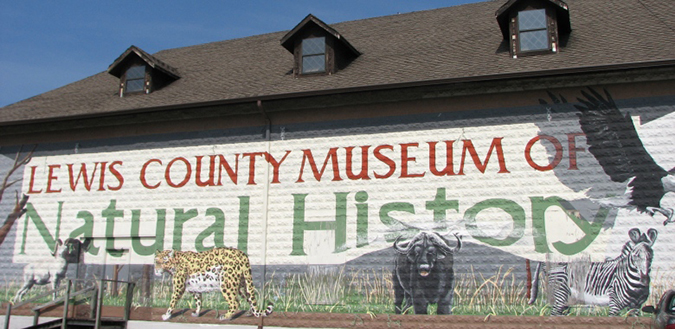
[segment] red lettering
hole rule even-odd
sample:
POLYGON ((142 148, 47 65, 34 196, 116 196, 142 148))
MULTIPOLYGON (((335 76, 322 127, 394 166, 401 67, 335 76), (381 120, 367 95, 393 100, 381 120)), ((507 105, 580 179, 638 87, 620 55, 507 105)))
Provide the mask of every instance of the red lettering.
POLYGON ((373 152, 375 157, 382 162, 389 166, 390 170, 385 174, 381 175, 374 172, 374 176, 379 179, 384 179, 392 176, 396 168, 396 164, 392 159, 381 153, 381 150, 384 149, 393 150, 393 146, 389 145, 380 145, 375 148, 373 152))
POLYGON ((260 156, 264 156, 265 152, 256 152, 252 153, 246 153, 242 154, 242 157, 250 157, 249 170, 249 176, 248 185, 256 185, 255 180, 255 157, 260 156))
POLYGON ((31 166, 31 171, 29 183, 29 189, 27 193, 32 194, 37 194, 42 192, 42 189, 35 191, 34 188, 34 182, 35 172, 37 167, 35 166, 31 166))
POLYGON ((218 155, 219 161, 219 173, 218 184, 216 185, 222 185, 221 181, 222 175, 222 169, 225 168, 231 181, 236 185, 237 184, 238 172, 238 168, 239 154, 235 154, 235 169, 233 170, 223 155, 218 155))
MULTIPOLYGON (((109 190, 114 191, 120 190, 122 188, 124 181, 124 179, 120 172, 114 167, 118 165, 123 165, 123 161, 114 161, 108 166, 109 170, 113 176, 117 179, 119 184, 117 186, 113 187, 112 188, 109 184, 107 187, 109 190)), ((159 182, 158 185, 156 186, 159 186, 159 182)), ((144 168, 145 170, 145 165, 144 168)))
POLYGON ((54 173, 54 169, 57 169, 61 167, 61 165, 49 165, 48 177, 46 193, 60 193, 62 189, 54 190, 52 188, 52 182, 58 180, 58 177, 53 175, 54 173))
POLYGON ((569 170, 578 170, 577 163, 577 151, 585 151, 585 148, 577 148, 576 145, 575 138, 579 136, 584 136, 584 134, 582 133, 568 133, 567 136, 568 136, 569 158, 569 170))
POLYGON ((311 168, 314 176, 317 181, 321 181, 321 179, 330 159, 332 164, 333 176, 333 181, 340 181, 342 180, 339 174, 339 169, 337 155, 337 147, 331 148, 328 152, 320 172, 314 160, 312 153, 310 149, 303 150, 303 157, 301 165, 300 172, 297 182, 304 182, 302 176, 304 172, 305 162, 309 162, 311 168))
POLYGON ((352 152, 355 147, 346 147, 346 174, 349 179, 354 180, 362 179, 363 180, 369 180, 370 178, 368 175, 368 150, 370 146, 361 146, 361 170, 359 174, 355 175, 352 170, 353 166, 352 160, 353 156, 352 152))
POLYGON ((468 151, 476 167, 481 173, 485 173, 486 168, 493 150, 496 150, 497 155, 500 169, 498 173, 509 173, 505 165, 505 159, 502 147, 501 140, 504 138, 494 138, 487 153, 486 157, 484 162, 481 162, 479 157, 471 140, 464 140, 462 155, 459 172, 457 173, 460 175, 464 175, 463 170, 466 156, 466 152, 468 151))
POLYGON ((553 169, 561 162, 563 155, 563 149, 561 143, 554 137, 546 135, 540 135, 531 139, 526 146, 525 150, 524 155, 528 164, 533 168, 539 171, 548 171, 553 169), (554 145, 556 153, 554 158, 549 164, 545 166, 541 166, 535 163, 531 156, 531 149, 534 144, 542 138, 549 141, 554 145))
POLYGON ((177 157, 170 161, 167 166, 165 172, 165 178, 168 185, 174 188, 179 188, 185 186, 189 180, 191 176, 192 169, 190 164, 187 159, 181 157, 177 157), (180 161, 184 163, 186 167, 186 171, 185 175, 183 179, 180 183, 176 184, 172 181, 171 176, 171 169, 176 161, 180 161))
POLYGON ((280 165, 284 162, 287 157, 291 152, 290 150, 287 150, 286 153, 280 161, 276 161, 276 160, 272 155, 267 152, 265 152, 265 158, 267 162, 271 164, 273 168, 273 178, 271 183, 280 183, 279 178, 279 169, 280 165))
POLYGON ((437 142, 428 142, 429 148, 429 169, 435 176, 454 175, 456 174, 453 171, 453 147, 454 141, 445 141, 446 147, 446 165, 444 169, 439 171, 436 166, 436 146, 437 142))
POLYGON ((196 181, 196 185, 201 187, 210 186, 215 186, 214 176, 215 168, 215 163, 216 155, 211 155, 209 163, 209 171, 208 180, 202 181, 201 177, 202 165, 202 160, 203 156, 196 156, 196 178, 195 176, 196 181))
POLYGON ((162 182, 158 182, 156 185, 149 185, 147 182, 145 177, 147 168, 151 163, 156 162, 162 165, 162 164, 161 160, 157 159, 151 159, 146 162, 142 167, 140 174, 140 180, 143 186, 148 189, 155 189, 159 187, 161 183, 162 182))
POLYGON ((90 192, 93 182, 99 163, 95 163, 94 169, 90 176, 88 175, 85 163, 82 163, 78 174, 76 178, 73 172, 73 164, 67 164, 69 175, 69 182, 71 190, 75 191, 78 183, 81 177, 83 178, 83 183, 86 190, 90 192))
POLYGON ((105 191, 104 185, 106 168, 107 162, 102 162, 101 165, 100 176, 99 183, 99 187, 98 191, 105 191))
POLYGON ((412 174, 408 173, 408 162, 416 162, 416 157, 408 157, 408 147, 417 147, 420 145, 417 143, 408 143, 406 144, 401 144, 401 178, 406 178, 423 177, 426 173, 416 174, 412 174))

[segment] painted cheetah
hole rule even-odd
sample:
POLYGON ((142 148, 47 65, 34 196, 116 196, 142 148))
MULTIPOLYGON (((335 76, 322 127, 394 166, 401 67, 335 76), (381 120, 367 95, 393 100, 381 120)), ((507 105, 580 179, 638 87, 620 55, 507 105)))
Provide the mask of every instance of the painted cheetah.
POLYGON ((263 311, 258 310, 252 278, 250 262, 248 256, 240 250, 233 248, 217 248, 202 252, 165 250, 155 252, 155 275, 161 275, 166 271, 172 275, 173 291, 170 306, 162 317, 165 321, 171 318, 173 310, 185 291, 193 293, 196 303, 196 308, 192 316, 199 316, 201 311, 201 293, 206 292, 220 290, 228 305, 228 311, 219 318, 223 320, 230 320, 239 309, 239 302, 238 295, 245 297, 251 306, 251 312, 256 317, 269 315, 273 309, 272 303, 263 311))

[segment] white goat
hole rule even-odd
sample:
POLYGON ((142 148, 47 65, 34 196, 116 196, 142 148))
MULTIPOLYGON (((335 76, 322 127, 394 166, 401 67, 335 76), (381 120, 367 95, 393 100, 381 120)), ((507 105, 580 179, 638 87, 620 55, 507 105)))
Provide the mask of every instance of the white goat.
MULTIPOLYGON (((53 252, 51 253, 54 258, 44 266, 36 267, 35 264, 28 264, 24 269, 24 283, 21 289, 17 293, 13 300, 14 303, 21 300, 26 293, 35 285, 45 285, 51 282, 53 290, 58 289, 61 280, 65 277, 69 263, 78 263, 82 254, 89 249, 92 239, 87 238, 83 241, 70 238, 63 242, 59 239, 56 244, 53 252)), ((54 290, 53 299, 57 298, 57 292, 54 290)))

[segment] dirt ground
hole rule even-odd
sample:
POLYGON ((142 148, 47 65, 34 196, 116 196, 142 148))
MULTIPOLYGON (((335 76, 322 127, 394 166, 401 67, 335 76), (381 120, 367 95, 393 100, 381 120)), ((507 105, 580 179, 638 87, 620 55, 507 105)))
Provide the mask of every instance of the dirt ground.
MULTIPOLYGON (((180 309, 175 311, 169 323, 200 324, 225 324, 264 327, 317 328, 370 328, 381 329, 398 328, 402 329, 413 328, 468 328, 559 328, 564 329, 627 328, 651 328, 651 320, 647 318, 631 317, 586 317, 516 316, 479 316, 451 315, 447 316, 431 315, 359 314, 333 313, 320 313, 280 312, 276 311, 267 317, 256 318, 242 314, 238 317, 229 321, 223 321, 219 320, 215 310, 204 310, 199 318, 191 316, 192 310, 180 309)), ((130 320, 162 322, 161 315, 167 310, 164 308, 137 307, 131 310, 130 320)), ((88 317, 90 309, 87 305, 72 306, 68 314, 73 317, 88 317)), ((105 306, 103 312, 102 317, 123 317, 124 312, 123 307, 105 306)), ((17 309, 12 310, 12 315, 33 316, 30 304, 17 309)), ((61 317, 63 313, 63 307, 56 307, 45 312, 40 315, 46 317, 61 317)), ((2 314, 6 313, 7 305, 2 303, 2 314)))

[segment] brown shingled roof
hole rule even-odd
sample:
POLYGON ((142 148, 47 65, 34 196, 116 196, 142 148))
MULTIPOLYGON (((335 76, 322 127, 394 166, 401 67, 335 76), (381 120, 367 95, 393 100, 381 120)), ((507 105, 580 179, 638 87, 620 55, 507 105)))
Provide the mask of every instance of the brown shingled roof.
POLYGON ((675 60, 675 7, 670 0, 567 0, 573 29, 565 46, 557 54, 511 58, 495 18, 495 12, 507 1, 500 0, 341 23, 329 25, 350 41, 362 54, 347 67, 336 74, 297 78, 292 75, 293 56, 279 44, 287 31, 161 51, 151 56, 180 71, 181 79, 151 94, 120 98, 118 94, 118 79, 107 73, 103 72, 54 90, 0 109, 0 123, 7 124, 43 120, 169 108, 194 104, 288 97, 299 94, 341 92, 366 88, 400 85, 458 79, 479 79, 514 74, 526 74, 551 70, 579 69, 675 60))

